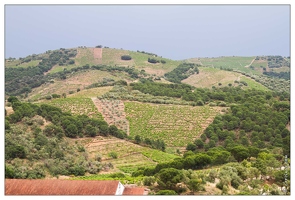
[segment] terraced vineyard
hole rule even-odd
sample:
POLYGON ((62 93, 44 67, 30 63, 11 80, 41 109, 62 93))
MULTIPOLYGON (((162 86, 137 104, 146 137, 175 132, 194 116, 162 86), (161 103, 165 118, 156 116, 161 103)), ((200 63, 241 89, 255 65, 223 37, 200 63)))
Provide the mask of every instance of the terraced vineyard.
POLYGON ((144 138, 151 138, 154 140, 160 139, 164 141, 168 147, 181 148, 185 147, 188 143, 199 137, 202 132, 213 120, 216 115, 220 112, 221 108, 217 107, 212 107, 206 106, 198 107, 175 105, 166 105, 152 104, 132 102, 125 102, 125 111, 128 119, 130 123, 130 135, 134 137, 134 136, 138 135, 144 138))
POLYGON ((111 162, 115 168, 111 171, 122 171, 126 173, 130 173, 139 167, 150 166, 155 166, 157 163, 171 161, 178 156, 160 151, 141 146, 127 141, 112 137, 102 137, 98 136, 94 138, 82 138, 78 140, 84 146, 88 153, 91 158, 93 158, 99 154, 101 157, 103 163, 107 163, 111 162), (110 156, 110 152, 114 152, 117 154, 117 158, 113 158, 110 156))
POLYGON ((103 118, 102 114, 98 111, 92 100, 89 98, 58 98, 60 99, 55 99, 51 101, 47 101, 44 103, 51 105, 61 108, 63 112, 71 112, 71 113, 80 115, 84 114, 94 118, 100 119, 104 119, 103 118))
POLYGON ((75 94, 68 95, 68 98, 91 98, 95 97, 100 96, 110 91, 113 87, 114 86, 107 86, 103 87, 100 87, 88 89, 81 90, 80 92, 73 93, 75 94))
POLYGON ((126 120, 126 115, 124 109, 124 103, 120 100, 113 100, 103 99, 101 100, 96 98, 92 98, 93 101, 99 112, 101 112, 106 122, 110 125, 114 125, 121 129, 127 133, 128 136, 129 134, 129 123, 127 119, 126 120))

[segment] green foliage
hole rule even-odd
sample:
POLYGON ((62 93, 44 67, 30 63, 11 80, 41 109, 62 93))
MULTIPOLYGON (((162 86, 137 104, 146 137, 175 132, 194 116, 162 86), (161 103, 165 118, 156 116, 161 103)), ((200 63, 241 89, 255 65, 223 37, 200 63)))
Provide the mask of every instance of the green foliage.
POLYGON ((230 150, 235 159, 239 162, 241 162, 243 160, 248 158, 249 156, 249 152, 247 148, 242 146, 236 146, 234 147, 230 150))
POLYGON ((193 192, 200 191, 202 188, 202 179, 190 179, 190 181, 188 183, 189 189, 193 192))
POLYGON ((98 129, 89 124, 87 126, 86 124, 85 130, 85 134, 91 137, 95 137, 98 131, 98 129))
MULTIPOLYGON (((18 95, 31 92, 32 88, 38 87, 46 82, 51 80, 53 78, 50 74, 48 75, 43 75, 47 72, 55 65, 59 63, 65 65, 69 57, 68 53, 63 50, 56 50, 48 53, 48 58, 42 58, 42 61, 35 66, 30 66, 25 68, 23 67, 16 68, 6 67, 5 72, 5 93, 13 95, 18 95)), ((71 50, 74 57, 77 54, 76 50, 71 50)))
POLYGON ((114 159, 117 159, 118 158, 118 154, 117 153, 112 151, 113 152, 111 152, 107 155, 110 155, 108 156, 114 159))
POLYGON ((160 190, 155 194, 158 195, 177 195, 177 193, 173 190, 160 190))
POLYGON ((14 146, 16 145, 10 144, 12 145, 5 145, 5 158, 6 160, 10 160, 16 158, 26 158, 26 152, 24 146, 18 145, 14 146))
POLYGON ((187 78, 191 75, 195 73, 199 73, 198 65, 191 63, 182 63, 170 72, 169 72, 164 75, 168 81, 176 83, 181 83, 181 80, 183 80, 187 78))
POLYGON ((158 174, 157 173, 158 180, 159 181, 157 181, 160 187, 160 188, 165 189, 171 189, 175 188, 177 183, 179 183, 183 180, 184 176, 182 172, 182 171, 172 168, 165 168, 161 170, 160 170, 158 174))
POLYGON ((156 64, 154 63, 159 63, 160 61, 160 60, 153 58, 148 58, 148 62, 151 63, 156 64))
POLYGON ((186 150, 191 151, 195 151, 196 149, 196 145, 192 143, 189 143, 186 148, 186 150))
POLYGON ((131 60, 132 59, 131 56, 127 55, 122 55, 121 58, 121 60, 131 60))
POLYGON ((155 177, 151 176, 146 176, 145 178, 144 176, 143 183, 145 186, 152 186, 156 181, 155 177))

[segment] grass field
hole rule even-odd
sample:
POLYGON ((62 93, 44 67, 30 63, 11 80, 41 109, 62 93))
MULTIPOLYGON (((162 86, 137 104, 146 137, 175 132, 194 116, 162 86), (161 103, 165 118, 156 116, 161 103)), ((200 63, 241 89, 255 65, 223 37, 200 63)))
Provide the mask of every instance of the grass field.
POLYGON ((248 73, 257 74, 261 74, 260 72, 253 70, 250 68, 249 67, 251 63, 255 57, 247 57, 234 56, 230 57, 226 57, 206 58, 198 58, 200 59, 192 58, 186 61, 198 63, 199 64, 201 62, 203 66, 213 67, 217 68, 221 68, 220 67, 233 69, 248 73))
POLYGON ((230 83, 234 85, 234 81, 240 79, 241 74, 234 72, 222 70, 210 67, 199 67, 199 74, 195 74, 182 81, 184 83, 192 85, 196 87, 199 87, 212 88, 212 86, 218 86, 218 83, 220 83, 224 86, 228 85, 230 83))
POLYGON ((290 72, 290 68, 288 67, 281 67, 279 68, 274 68, 272 69, 273 71, 278 73, 283 72, 290 72))
POLYGON ((238 83, 234 83, 234 81, 244 81, 248 83, 248 87, 242 87, 245 89, 250 89, 252 88, 264 90, 268 90, 267 88, 254 80, 239 73, 230 71, 221 70, 216 68, 208 67, 199 67, 199 74, 195 74, 182 81, 184 83, 192 85, 196 87, 200 87, 211 88, 213 86, 220 87, 217 85, 221 82, 222 86, 228 86, 228 84, 232 84, 232 86, 236 86, 240 85, 238 83))
POLYGON ((155 140, 160 139, 164 141, 168 147, 184 147, 190 142, 199 137, 202 132, 213 120, 216 115, 220 112, 220 108, 216 107, 203 106, 201 107, 183 106, 154 104, 131 102, 125 102, 125 111, 128 119, 130 123, 130 135, 134 137, 134 136, 138 135, 144 138, 149 138, 155 140))
POLYGON ((103 48, 102 55, 102 63, 108 65, 130 66, 136 66, 134 67, 140 70, 143 69, 148 73, 151 74, 155 74, 159 76, 161 76, 165 73, 172 70, 178 66, 181 62, 182 61, 174 61, 169 59, 158 57, 155 59, 164 60, 167 62, 164 64, 160 63, 154 64, 148 62, 148 58, 149 58, 153 57, 150 55, 138 52, 125 50, 108 48, 103 48), (128 61, 121 60, 121 55, 129 55, 133 58, 132 59, 128 61))
POLYGON ((250 88, 259 90, 268 91, 269 91, 269 89, 263 85, 255 81, 250 78, 243 76, 241 76, 240 81, 245 81, 248 85, 247 87, 243 87, 243 88, 247 88, 251 89, 250 88))
POLYGON ((121 61, 121 56, 124 55, 130 55, 128 50, 124 50, 109 48, 103 48, 102 51, 102 63, 108 65, 116 65, 114 64, 121 66, 135 66, 134 59, 128 61, 122 60, 121 61))
POLYGON ((6 60, 5 65, 5 67, 21 67, 26 68, 30 66, 34 67, 38 65, 41 60, 33 60, 29 62, 25 62, 21 64, 20 65, 20 60, 15 60, 13 61, 7 62, 6 60), (18 66, 15 65, 19 64, 18 65, 18 66))
POLYGON ((53 66, 51 70, 50 70, 46 73, 52 74, 63 71, 66 69, 67 70, 71 70, 73 68, 78 67, 74 64, 72 65, 65 65, 61 66, 57 65, 53 66))
POLYGON ((47 83, 37 88, 34 88, 32 92, 29 94, 29 98, 33 100, 38 100, 38 98, 43 97, 47 95, 54 94, 60 94, 66 93, 67 96, 79 97, 83 94, 87 95, 84 97, 95 97, 102 94, 103 90, 108 91, 110 90, 106 89, 107 88, 101 89, 97 89, 98 93, 98 95, 94 94, 96 90, 89 90, 84 92, 84 88, 94 83, 101 82, 102 82, 104 78, 107 78, 112 79, 116 81, 122 78, 126 77, 129 78, 123 73, 115 73, 103 71, 95 70, 90 70, 86 71, 81 71, 74 73, 76 74, 71 75, 65 80, 55 80, 54 83, 47 83), (78 87, 81 91, 80 92, 76 94, 78 87), (75 92, 71 95, 68 93, 71 91, 75 92))
POLYGON ((101 87, 88 89, 82 90, 79 92, 69 95, 68 94, 68 98, 91 98, 95 97, 100 96, 110 91, 113 87, 114 86, 104 86, 106 87, 101 87))
POLYGON ((89 98, 59 98, 50 101, 46 101, 42 102, 44 103, 58 107, 62 109, 62 111, 67 112, 69 112, 75 114, 80 115, 84 114, 94 118, 101 119, 103 119, 103 117, 101 113, 99 112, 98 111, 92 100, 89 98))

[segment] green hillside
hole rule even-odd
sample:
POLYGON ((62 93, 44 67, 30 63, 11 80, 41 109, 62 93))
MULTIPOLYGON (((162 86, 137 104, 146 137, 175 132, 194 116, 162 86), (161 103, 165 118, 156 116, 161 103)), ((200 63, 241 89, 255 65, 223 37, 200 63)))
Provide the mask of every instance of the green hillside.
POLYGON ((286 193, 281 187, 286 187, 286 192, 290 195, 290 59, 277 56, 198 58, 176 61, 149 52, 107 48, 81 47, 77 48, 50 50, 38 55, 30 55, 21 59, 10 58, 5 60, 5 177, 25 179, 56 178, 66 178, 86 180, 119 180, 125 184, 134 184, 150 189, 149 194, 210 195, 281 195, 286 193))

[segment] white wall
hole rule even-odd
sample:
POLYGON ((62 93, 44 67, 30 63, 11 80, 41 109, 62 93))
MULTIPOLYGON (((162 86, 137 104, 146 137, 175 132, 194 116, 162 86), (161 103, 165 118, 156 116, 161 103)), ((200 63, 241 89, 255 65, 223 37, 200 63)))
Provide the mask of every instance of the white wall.
POLYGON ((124 191, 125 188, 119 181, 118 185, 115 195, 122 195, 124 191))

